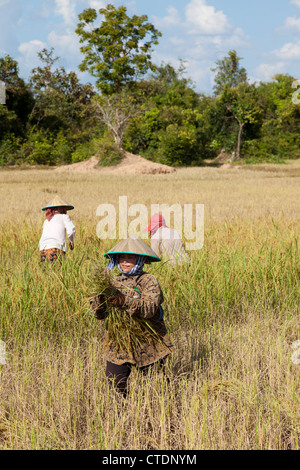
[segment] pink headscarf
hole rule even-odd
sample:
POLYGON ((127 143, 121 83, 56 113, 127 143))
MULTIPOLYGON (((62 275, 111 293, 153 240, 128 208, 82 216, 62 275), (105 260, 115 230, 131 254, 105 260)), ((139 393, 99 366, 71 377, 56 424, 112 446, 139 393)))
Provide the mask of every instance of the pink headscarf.
POLYGON ((56 213, 57 214, 66 214, 66 209, 63 207, 50 207, 45 210, 45 215, 47 220, 50 221, 56 213))
POLYGON ((150 225, 143 231, 150 231, 150 236, 153 236, 160 227, 166 227, 165 219, 164 218, 161 214, 157 213, 158 214, 154 214, 150 219, 150 225))

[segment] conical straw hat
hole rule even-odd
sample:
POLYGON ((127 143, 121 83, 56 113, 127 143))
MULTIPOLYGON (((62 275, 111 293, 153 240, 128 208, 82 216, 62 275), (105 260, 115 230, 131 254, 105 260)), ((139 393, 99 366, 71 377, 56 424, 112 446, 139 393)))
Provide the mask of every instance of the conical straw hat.
POLYGON ((64 201, 57 195, 47 204, 47 205, 42 208, 42 210, 46 210, 47 208, 56 207, 63 207, 67 210, 71 210, 74 209, 74 206, 64 201))
POLYGON ((116 254, 120 254, 125 253, 146 256, 148 257, 149 262, 157 262, 161 260, 153 250, 140 239, 132 236, 127 239, 120 242, 108 252, 103 255, 107 258, 111 255, 116 254))

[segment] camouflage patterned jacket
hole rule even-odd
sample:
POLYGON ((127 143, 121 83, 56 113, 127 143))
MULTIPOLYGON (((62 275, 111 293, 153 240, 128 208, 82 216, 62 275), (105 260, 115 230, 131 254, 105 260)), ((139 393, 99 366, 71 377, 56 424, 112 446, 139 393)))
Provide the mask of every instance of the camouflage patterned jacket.
MULTIPOLYGON (((108 336, 106 331, 105 344, 105 355, 107 361, 117 364, 122 364, 128 362, 136 365, 142 367, 156 362, 170 354, 173 347, 170 341, 164 321, 161 317, 160 306, 164 299, 159 283, 153 275, 148 273, 144 273, 136 276, 127 276, 121 273, 112 280, 113 286, 124 295, 125 301, 123 306, 129 315, 138 315, 146 319, 149 324, 158 334, 159 340, 145 343, 140 345, 131 353, 117 350, 116 345, 112 342, 108 342, 108 336)), ((101 319, 105 318, 106 314, 97 315, 97 296, 92 303, 91 308, 96 318, 101 319)))

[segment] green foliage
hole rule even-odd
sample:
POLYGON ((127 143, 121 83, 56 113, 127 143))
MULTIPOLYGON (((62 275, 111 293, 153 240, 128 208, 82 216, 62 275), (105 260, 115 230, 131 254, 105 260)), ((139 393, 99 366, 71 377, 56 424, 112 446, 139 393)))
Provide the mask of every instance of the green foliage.
POLYGON ((52 147, 53 141, 49 135, 44 132, 33 129, 22 146, 20 150, 21 155, 24 163, 35 164, 52 165, 56 163, 52 154, 52 147))
POLYGON ((221 109, 221 113, 224 117, 224 120, 232 118, 236 120, 238 125, 235 149, 236 158, 240 158, 240 154, 242 142, 242 138, 244 131, 247 125, 248 132, 254 129, 259 129, 262 123, 261 119, 262 111, 257 103, 258 99, 257 91, 254 85, 249 85, 245 83, 242 83, 232 89, 226 85, 217 100, 217 104, 221 109))
POLYGON ((97 153, 100 157, 99 165, 102 166, 112 166, 117 164, 120 163, 120 162, 124 155, 123 151, 120 149, 118 145, 109 138, 104 138, 99 144, 97 149, 97 153))
POLYGON ((34 126, 24 141, 20 148, 18 163, 20 163, 50 165, 56 165, 62 163, 71 163, 72 145, 65 135, 61 132, 56 136, 43 130, 39 130, 34 126))
POLYGON ((0 132, 1 130, 0 139, 4 132, 5 133, 12 130, 18 136, 24 135, 26 123, 34 104, 34 100, 29 85, 26 85, 23 79, 19 77, 19 70, 18 63, 8 55, 3 58, 0 57, 0 80, 4 82, 6 87, 6 106, 0 104, 0 132))
POLYGON ((91 123, 93 115, 91 102, 94 92, 91 85, 81 85, 75 72, 71 72, 67 73, 63 67, 53 69, 54 64, 59 59, 53 57, 53 48, 50 52, 44 49, 38 54, 44 66, 33 69, 30 80, 34 95, 35 101, 35 105, 30 116, 30 123, 51 132, 58 132, 62 129, 66 129, 75 128, 77 132, 87 122, 91 123))
POLYGON ((78 144, 75 148, 75 149, 72 153, 71 157, 72 163, 74 163, 87 160, 97 153, 97 151, 99 144, 99 140, 97 139, 91 139, 93 140, 83 142, 78 144))
POLYGON ((60 131, 57 136, 53 144, 51 154, 51 158, 54 162, 59 163, 70 163, 72 160, 72 146, 70 140, 64 135, 62 131, 60 131))
POLYGON ((79 16, 79 21, 76 31, 80 38, 80 43, 85 44, 80 49, 85 57, 80 66, 80 71, 88 71, 97 79, 96 84, 103 94, 111 94, 120 92, 123 87, 133 85, 139 78, 147 73, 149 69, 155 68, 151 61, 152 45, 158 44, 158 38, 162 35, 148 21, 147 15, 129 17, 126 13, 127 9, 123 6, 116 8, 110 4, 106 8, 98 9, 101 20, 99 27, 94 24, 97 19, 97 11, 91 8, 84 10, 79 16))
POLYGON ((144 114, 142 118, 133 119, 125 134, 124 141, 124 147, 131 152, 141 154, 153 160, 172 165, 187 165, 196 161, 201 162, 200 150, 204 147, 200 128, 203 123, 203 116, 199 96, 190 86, 189 81, 182 77, 184 71, 182 66, 178 71, 168 64, 159 68, 150 80, 141 84, 140 92, 141 108, 144 114))
POLYGON ((68 72, 58 65, 59 58, 55 57, 53 49, 40 51, 38 55, 42 65, 32 70, 29 84, 19 77, 18 63, 10 56, 0 57, 0 79, 6 83, 6 105, 0 105, 0 165, 31 164, 54 165, 83 161, 96 154, 101 155, 101 165, 112 165, 118 163, 123 155, 122 149, 168 165, 200 165, 204 159, 214 159, 223 148, 230 155, 240 156, 246 162, 279 162, 300 157, 300 105, 292 99, 295 93, 295 79, 287 74, 276 75, 272 81, 255 85, 248 85, 246 71, 240 65, 240 59, 235 51, 230 51, 224 59, 216 62, 215 96, 197 93, 190 79, 185 77, 185 68, 183 60, 177 70, 169 64, 153 65, 151 61, 151 49, 161 35, 147 20, 147 16, 127 16, 125 7, 116 8, 109 5, 98 11, 104 20, 97 29, 94 24, 97 18, 95 10, 86 10, 81 14, 77 32, 86 46, 83 51, 86 56, 81 69, 89 70, 97 79, 101 95, 96 94, 92 86, 81 84, 75 72, 68 72), (153 72, 145 78, 141 79, 148 70, 153 72), (85 28, 89 25, 89 34, 85 28))
POLYGON ((199 148, 196 130, 192 125, 179 127, 177 124, 171 124, 165 130, 160 133, 159 138, 160 142, 157 151, 158 157, 158 161, 170 165, 178 166, 183 165, 188 165, 197 160, 199 148))
POLYGON ((20 156, 20 139, 19 139, 12 134, 7 136, 0 141, 0 165, 13 165, 18 162, 18 160, 20 156))
POLYGON ((260 107, 262 115, 262 124, 258 137, 252 141, 246 141, 244 149, 247 162, 269 161, 280 162, 289 159, 295 159, 300 157, 300 105, 293 103, 292 98, 293 90, 292 86, 294 79, 288 75, 276 75, 272 82, 260 84, 257 90, 258 103, 260 107))
POLYGON ((245 141, 244 146, 244 159, 245 163, 266 163, 268 162, 281 163, 287 160, 300 158, 300 136, 292 133, 280 133, 275 136, 271 134, 269 135, 265 135, 259 139, 254 139, 249 141, 245 141))
POLYGON ((211 69, 214 72, 216 72, 214 89, 215 95, 219 95, 223 92, 225 87, 233 88, 243 83, 247 83, 247 73, 245 68, 241 67, 239 63, 241 58, 237 56, 237 52, 235 50, 231 50, 224 58, 216 62, 216 67, 211 69))
MULTIPOLYGON (((50 52, 44 49, 38 54, 44 66, 33 69, 30 80, 30 85, 23 86, 23 82, 18 77, 17 73, 18 69, 15 61, 6 57, 0 64, 0 73, 2 78, 8 77, 8 91, 16 90, 19 95, 23 91, 22 97, 29 86, 31 87, 30 96, 34 103, 29 114, 22 132, 23 142, 18 142, 15 156, 1 157, 2 162, 8 161, 18 163, 55 165, 62 163, 70 163, 72 159, 72 153, 76 147, 90 141, 99 130, 91 101, 94 94, 92 85, 81 85, 75 72, 67 73, 63 67, 54 68, 55 63, 60 59, 53 57, 53 48, 50 52)), ((4 135, 8 136, 3 147, 16 148, 10 142, 14 142, 15 136, 20 134, 18 126, 22 118, 17 106, 12 109, 7 106, 0 106, 0 129, 4 135)), ((8 103, 17 103, 17 99, 8 101, 8 103)))
POLYGON ((14 111, 12 111, 8 110, 6 106, 0 104, 0 139, 6 135, 12 133, 13 133, 16 128, 18 123, 18 119, 17 116, 14 111))
POLYGON ((120 161, 123 156, 123 152, 116 143, 112 140, 110 136, 103 136, 105 137, 92 139, 89 141, 83 142, 77 145, 75 149, 72 153, 72 163, 74 163, 87 160, 96 154, 99 158, 100 156, 99 166, 110 166, 115 165, 120 162, 120 161))

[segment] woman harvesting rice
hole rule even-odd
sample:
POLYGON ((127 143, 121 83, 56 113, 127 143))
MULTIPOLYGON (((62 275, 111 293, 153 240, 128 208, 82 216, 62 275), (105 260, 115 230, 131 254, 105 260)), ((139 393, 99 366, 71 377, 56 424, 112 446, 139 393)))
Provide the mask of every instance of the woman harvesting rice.
POLYGON ((109 283, 111 287, 115 289, 114 295, 110 295, 112 289, 102 289, 102 293, 95 296, 91 302, 91 307, 96 318, 101 319, 106 318, 107 324, 105 343, 105 350, 107 363, 106 370, 106 377, 114 383, 117 389, 126 397, 127 391, 127 380, 134 364, 146 375, 154 365, 161 365, 166 357, 170 354, 172 347, 163 318, 163 311, 161 305, 163 301, 163 295, 157 279, 153 275, 143 271, 143 264, 161 260, 156 255, 144 242, 136 238, 130 238, 121 242, 103 256, 110 259, 107 268, 110 272, 116 265, 121 272, 114 278, 110 278, 109 283))
POLYGON ((150 225, 143 230, 150 232, 151 243, 151 247, 154 252, 165 261, 169 262, 173 265, 187 263, 189 263, 189 257, 185 250, 179 233, 174 229, 167 227, 164 217, 160 214, 157 213, 152 216, 150 220, 150 225))
POLYGON ((67 250, 66 233, 68 237, 70 249, 73 250, 74 246, 75 227, 69 216, 67 215, 67 211, 74 209, 74 207, 62 200, 59 196, 55 196, 51 202, 42 208, 45 213, 46 219, 43 225, 43 231, 39 243, 40 256, 41 262, 45 262, 45 260, 52 262, 61 257, 67 250))

